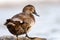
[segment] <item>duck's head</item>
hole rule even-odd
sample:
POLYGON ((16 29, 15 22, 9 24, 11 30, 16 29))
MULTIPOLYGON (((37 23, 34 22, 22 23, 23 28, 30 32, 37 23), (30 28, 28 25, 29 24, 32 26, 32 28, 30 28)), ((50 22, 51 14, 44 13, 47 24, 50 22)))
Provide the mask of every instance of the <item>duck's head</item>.
POLYGON ((35 14, 36 16, 40 16, 36 13, 35 8, 33 5, 28 5, 23 8, 23 12, 27 13, 28 14, 35 14))

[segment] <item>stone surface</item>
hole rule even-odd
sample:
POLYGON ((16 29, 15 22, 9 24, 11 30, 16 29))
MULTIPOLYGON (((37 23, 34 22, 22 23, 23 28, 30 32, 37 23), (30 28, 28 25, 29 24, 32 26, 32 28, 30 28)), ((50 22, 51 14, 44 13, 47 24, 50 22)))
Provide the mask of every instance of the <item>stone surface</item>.
MULTIPOLYGON (((26 37, 19 37, 18 40, 48 40, 44 38, 37 38, 37 37, 33 39, 30 39, 26 37)), ((1 38, 0 36, 0 40, 16 40, 16 37, 10 36, 2 36, 1 38)))

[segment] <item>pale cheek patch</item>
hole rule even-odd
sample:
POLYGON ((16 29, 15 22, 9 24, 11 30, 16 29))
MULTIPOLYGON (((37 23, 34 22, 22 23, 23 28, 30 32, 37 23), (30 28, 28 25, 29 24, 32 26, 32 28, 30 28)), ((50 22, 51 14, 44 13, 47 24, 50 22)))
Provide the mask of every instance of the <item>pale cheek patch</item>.
POLYGON ((20 21, 20 23, 23 23, 23 21, 18 18, 14 18, 11 20, 16 21, 20 21))

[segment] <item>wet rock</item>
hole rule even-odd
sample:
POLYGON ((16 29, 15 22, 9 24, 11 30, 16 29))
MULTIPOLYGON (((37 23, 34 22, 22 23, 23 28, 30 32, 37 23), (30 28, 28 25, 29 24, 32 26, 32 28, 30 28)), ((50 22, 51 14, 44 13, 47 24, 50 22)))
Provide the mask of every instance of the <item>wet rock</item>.
MULTIPOLYGON (((40 38, 36 37, 32 39, 25 37, 19 37, 18 40, 48 40, 44 38, 40 38)), ((1 38, 0 36, 0 40, 16 40, 16 37, 10 36, 2 36, 1 38)))

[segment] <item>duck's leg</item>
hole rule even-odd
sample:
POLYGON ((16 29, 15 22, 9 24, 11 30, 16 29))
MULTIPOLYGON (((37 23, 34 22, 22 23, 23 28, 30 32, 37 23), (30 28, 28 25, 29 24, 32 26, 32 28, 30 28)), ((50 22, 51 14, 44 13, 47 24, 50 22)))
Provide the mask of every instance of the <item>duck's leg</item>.
POLYGON ((28 37, 30 39, 34 39, 36 37, 29 37, 27 33, 27 29, 25 30, 26 32, 26 37, 28 37))
POLYGON ((26 32, 26 37, 28 37, 29 38, 28 34, 26 32))
POLYGON ((37 37, 29 37, 27 33, 26 32, 26 37, 28 37, 30 39, 35 39, 37 37))
POLYGON ((17 39, 18 40, 18 35, 16 35, 17 39))

